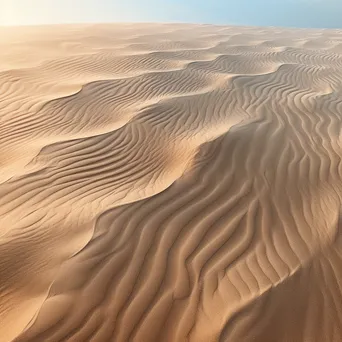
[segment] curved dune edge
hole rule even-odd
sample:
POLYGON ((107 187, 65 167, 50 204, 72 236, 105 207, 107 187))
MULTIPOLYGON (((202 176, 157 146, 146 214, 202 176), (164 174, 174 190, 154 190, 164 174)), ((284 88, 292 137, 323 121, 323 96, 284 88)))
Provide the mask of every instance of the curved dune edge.
POLYGON ((0 60, 0 342, 52 341, 221 342, 314 342, 342 340, 342 241, 341 237, 342 107, 342 31, 169 24, 109 24, 19 28, 0 28, 0 48, 5 51, 0 60))

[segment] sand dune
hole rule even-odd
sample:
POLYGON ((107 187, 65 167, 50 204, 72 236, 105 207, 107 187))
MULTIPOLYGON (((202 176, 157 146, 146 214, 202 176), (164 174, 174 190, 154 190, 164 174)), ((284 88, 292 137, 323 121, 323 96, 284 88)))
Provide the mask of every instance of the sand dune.
POLYGON ((170 24, 114 24, 8 28, 0 28, 0 187, 0 342, 124 341, 147 342, 337 342, 342 340, 342 241, 341 237, 342 165, 342 31, 170 24))

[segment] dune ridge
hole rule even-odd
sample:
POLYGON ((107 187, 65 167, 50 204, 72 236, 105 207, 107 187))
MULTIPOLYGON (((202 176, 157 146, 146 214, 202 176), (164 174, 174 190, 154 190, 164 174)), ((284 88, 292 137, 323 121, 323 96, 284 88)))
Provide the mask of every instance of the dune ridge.
POLYGON ((174 24, 99 24, 0 29, 0 115, 0 342, 48 341, 183 342, 314 342, 342 340, 342 250, 341 227, 342 30, 325 30, 174 24))

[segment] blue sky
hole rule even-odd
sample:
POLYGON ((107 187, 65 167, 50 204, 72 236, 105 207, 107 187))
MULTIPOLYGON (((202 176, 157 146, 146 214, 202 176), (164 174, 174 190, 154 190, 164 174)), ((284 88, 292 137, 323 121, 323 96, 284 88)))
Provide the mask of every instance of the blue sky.
POLYGON ((161 22, 196 22, 203 23, 224 24, 274 26, 317 27, 342 27, 342 0, 201 0, 63 0, 0 0, 0 25, 15 25, 84 22, 142 21, 161 22))

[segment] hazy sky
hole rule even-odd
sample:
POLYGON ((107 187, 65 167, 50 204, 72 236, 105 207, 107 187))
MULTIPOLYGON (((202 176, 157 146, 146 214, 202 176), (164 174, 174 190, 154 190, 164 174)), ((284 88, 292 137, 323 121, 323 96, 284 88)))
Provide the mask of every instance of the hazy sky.
POLYGON ((192 22, 226 24, 261 25, 309 27, 342 27, 342 0, 0 0, 0 25, 46 24, 52 23, 89 22, 136 21, 181 22, 192 22))

